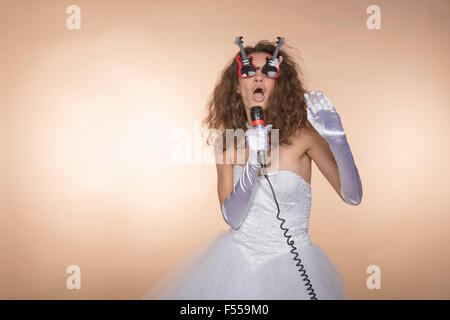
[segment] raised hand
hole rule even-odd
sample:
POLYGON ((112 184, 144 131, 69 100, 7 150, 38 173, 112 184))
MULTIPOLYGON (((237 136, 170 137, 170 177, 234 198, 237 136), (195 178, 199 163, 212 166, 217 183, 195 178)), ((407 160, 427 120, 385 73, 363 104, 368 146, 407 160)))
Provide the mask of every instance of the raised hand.
POLYGON ((320 91, 311 91, 311 98, 305 93, 304 95, 307 106, 307 118, 316 131, 327 141, 335 159, 339 171, 341 195, 345 202, 352 205, 357 205, 361 202, 362 194, 362 189, 361 180, 349 145, 339 115, 336 111, 333 104, 329 98, 320 91))
POLYGON ((330 98, 322 93, 320 90, 316 93, 313 89, 311 92, 311 99, 306 92, 304 95, 307 106, 307 118, 316 131, 327 140, 330 138, 341 136, 345 136, 345 132, 343 128, 339 114, 337 113, 333 104, 330 98))

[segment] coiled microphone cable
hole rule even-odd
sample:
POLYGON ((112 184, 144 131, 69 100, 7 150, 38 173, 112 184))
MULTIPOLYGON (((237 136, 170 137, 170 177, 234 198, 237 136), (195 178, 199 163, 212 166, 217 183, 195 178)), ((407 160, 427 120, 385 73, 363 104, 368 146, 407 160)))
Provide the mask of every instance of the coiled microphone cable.
POLYGON ((315 293, 310 280, 308 276, 300 258, 297 257, 300 255, 296 251, 297 249, 294 244, 294 240, 289 240, 292 236, 287 234, 289 231, 289 229, 283 227, 286 220, 279 216, 280 212, 280 208, 277 199, 272 185, 265 169, 266 169, 264 164, 262 164, 263 168, 264 176, 268 182, 270 186, 277 208, 278 212, 277 214, 277 218, 282 221, 280 228, 284 231, 284 235, 286 238, 287 243, 292 249, 290 252, 294 254, 293 261, 297 261, 296 266, 301 268, 297 270, 300 272, 306 287, 307 287, 308 295, 310 296, 310 300, 318 300, 315 293))

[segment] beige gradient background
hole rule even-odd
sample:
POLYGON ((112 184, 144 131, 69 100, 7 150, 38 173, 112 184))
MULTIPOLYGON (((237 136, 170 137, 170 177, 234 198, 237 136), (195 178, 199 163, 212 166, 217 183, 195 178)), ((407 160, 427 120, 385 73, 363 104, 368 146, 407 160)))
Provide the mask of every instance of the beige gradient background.
POLYGON ((138 299, 180 258, 197 244, 218 231, 228 229, 220 213, 215 164, 194 162, 195 123, 203 118, 206 102, 225 64, 237 50, 234 37, 241 34, 248 45, 263 39, 275 41, 277 36, 284 36, 305 74, 307 89, 322 89, 332 99, 341 118, 363 183, 363 201, 357 208, 344 204, 314 164, 312 175, 312 205, 310 232, 313 241, 322 247, 341 270, 350 299, 450 299, 449 219, 450 199, 448 193, 450 153, 449 148, 449 52, 450 2, 446 0, 249 1, 26 1, 0 0, 0 130, 1 136, 0 299, 138 299), (183 129, 191 139, 192 162, 178 166, 171 157, 179 144, 173 135, 183 129), (75 3, 81 7, 81 30, 66 29, 66 7, 75 3), (368 30, 366 8, 372 4, 380 5, 382 30, 368 30), (66 267, 77 264, 81 269, 81 290, 68 290, 66 267), (368 290, 366 267, 381 266, 381 290, 368 290))

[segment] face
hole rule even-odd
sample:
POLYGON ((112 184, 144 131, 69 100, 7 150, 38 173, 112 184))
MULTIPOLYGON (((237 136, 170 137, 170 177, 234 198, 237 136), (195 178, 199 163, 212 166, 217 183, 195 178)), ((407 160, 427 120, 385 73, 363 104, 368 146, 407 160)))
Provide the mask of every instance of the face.
MULTIPOLYGON (((266 63, 266 56, 271 56, 271 54, 259 52, 250 54, 253 58, 253 63, 257 68, 260 67, 256 72, 256 76, 249 78, 243 78, 239 77, 239 82, 238 91, 241 95, 243 102, 247 112, 248 113, 251 107, 256 106, 261 106, 263 110, 265 110, 265 106, 277 80, 272 78, 264 77, 262 73, 262 68, 266 63)), ((282 61, 282 58, 279 60, 282 61)))

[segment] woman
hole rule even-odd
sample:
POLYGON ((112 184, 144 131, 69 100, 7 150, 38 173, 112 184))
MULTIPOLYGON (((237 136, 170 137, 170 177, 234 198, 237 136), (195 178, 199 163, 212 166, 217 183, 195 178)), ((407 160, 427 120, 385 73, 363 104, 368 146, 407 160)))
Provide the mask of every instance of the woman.
MULTIPOLYGON (((267 41, 260 41, 253 47, 246 47, 244 55, 237 54, 225 69, 208 104, 208 114, 203 123, 210 128, 219 128, 224 139, 226 129, 238 130, 247 127, 244 166, 238 165, 236 152, 232 163, 227 162, 227 143, 223 144, 221 159, 217 162, 219 203, 224 219, 231 227, 228 231, 215 234, 202 242, 182 259, 144 295, 143 299, 345 299, 346 295, 341 275, 335 265, 321 248, 312 242, 308 234, 309 215, 311 202, 311 160, 313 160, 340 197, 349 205, 358 205, 362 197, 361 181, 339 117, 330 99, 319 91, 311 91, 311 98, 306 92, 296 70, 296 65, 288 53, 282 50, 275 51, 275 46, 267 41), (250 111, 254 105, 262 106, 266 126, 259 127, 253 126, 250 111), (270 160, 267 165, 267 178, 259 175, 261 165, 256 152, 265 149, 270 160), (271 129, 279 128, 279 144, 272 151, 269 142, 271 129), (254 74, 244 72, 242 61, 245 54, 249 57, 254 74), (269 74, 265 68, 270 63, 276 67, 276 73, 269 74), (270 155, 278 152, 278 160, 270 155), (267 60, 273 54, 274 60, 267 60), (279 53, 275 60, 275 52, 279 53)), ((235 144, 232 151, 240 151, 235 144)))

